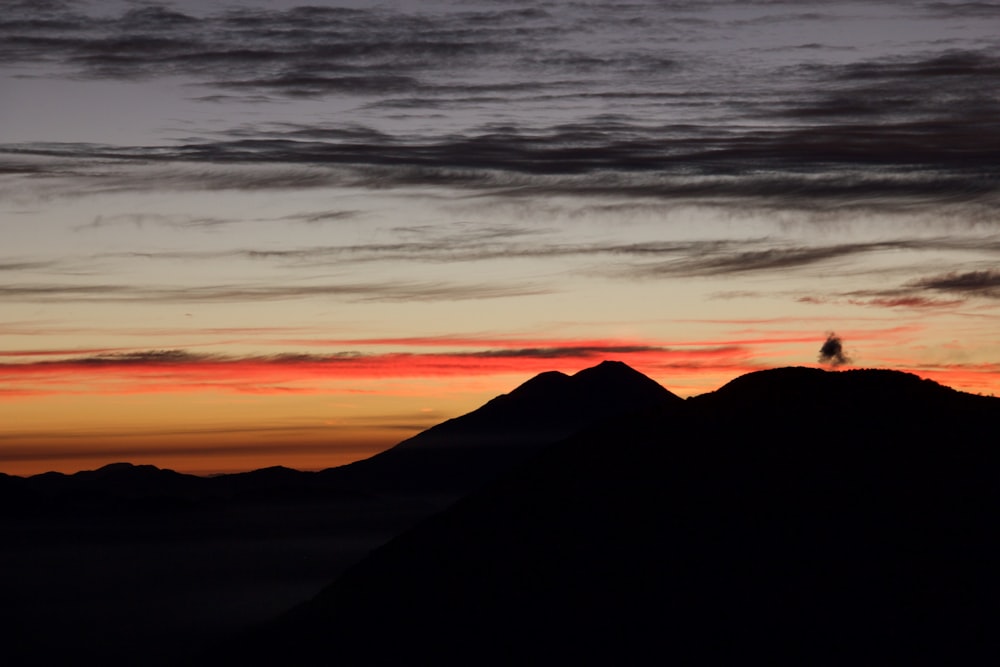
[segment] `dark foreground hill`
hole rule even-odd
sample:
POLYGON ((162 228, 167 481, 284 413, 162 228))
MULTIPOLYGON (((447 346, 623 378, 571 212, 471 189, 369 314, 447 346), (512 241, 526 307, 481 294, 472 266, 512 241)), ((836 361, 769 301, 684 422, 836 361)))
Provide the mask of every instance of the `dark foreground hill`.
POLYGON ((362 665, 525 664, 995 664, 999 614, 995 578, 1000 520, 1000 400, 956 392, 910 375, 886 371, 829 372, 794 367, 750 374, 676 409, 651 408, 626 420, 611 420, 553 446, 493 484, 379 548, 308 603, 212 654, 217 662, 362 665))

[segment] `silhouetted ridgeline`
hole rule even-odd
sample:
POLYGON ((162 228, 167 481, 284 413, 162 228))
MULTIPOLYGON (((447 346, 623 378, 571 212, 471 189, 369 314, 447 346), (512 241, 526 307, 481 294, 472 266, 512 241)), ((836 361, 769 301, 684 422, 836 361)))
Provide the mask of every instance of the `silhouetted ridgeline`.
POLYGON ((475 411, 437 425, 372 458, 321 473, 332 483, 364 491, 433 493, 457 497, 496 477, 498 473, 533 457, 541 448, 608 419, 621 419, 638 411, 655 408, 667 410, 683 404, 683 400, 642 374, 620 362, 607 361, 569 376, 555 371, 543 373, 526 382, 510 393, 498 396, 475 411))
POLYGON ((605 362, 571 376, 555 371, 540 374, 508 394, 500 395, 473 412, 441 423, 388 450, 363 461, 318 472, 304 472, 278 466, 243 473, 206 477, 183 474, 149 465, 114 464, 69 475, 53 472, 36 475, 26 479, 0 474, 0 498, 22 501, 15 505, 8 503, 1 511, 33 512, 43 510, 83 512, 96 510, 129 512, 188 507, 196 508, 213 503, 275 499, 328 498, 361 499, 375 495, 427 494, 449 498, 457 497, 498 475, 501 471, 532 456, 537 450, 605 419, 618 418, 641 409, 682 404, 682 400, 652 380, 620 362, 605 362))
POLYGON ((25 478, 0 476, 0 594, 0 625, 5 631, 3 664, 64 664, 86 662, 137 664, 175 665, 187 662, 211 639, 272 617, 311 596, 374 547, 556 441, 604 419, 624 419, 626 412, 684 402, 626 365, 609 362, 577 374, 545 373, 469 414, 444 423, 362 463, 314 473, 276 467, 240 474, 203 478, 145 466, 118 464, 71 475, 51 473, 25 478))
POLYGON ((992 658, 999 614, 993 572, 1000 556, 996 538, 1000 516, 1000 399, 964 394, 908 374, 877 370, 776 369, 742 376, 715 392, 684 401, 618 361, 573 374, 544 373, 467 415, 448 421, 366 461, 313 474, 276 468, 204 479, 147 466, 118 464, 75 475, 0 476, 3 533, 0 626, 8 631, 4 664, 62 664, 91 661, 154 664, 240 664, 445 665, 456 664, 728 664, 763 661, 810 664, 971 663, 978 653, 992 658))
POLYGON ((761 661, 806 664, 970 663, 995 659, 998 613, 995 577, 1000 500, 999 399, 964 394, 903 373, 872 370, 829 372, 802 367, 749 374, 710 394, 607 422, 547 449, 531 461, 376 550, 316 597, 224 652, 245 662, 372 664, 730 664, 761 661))

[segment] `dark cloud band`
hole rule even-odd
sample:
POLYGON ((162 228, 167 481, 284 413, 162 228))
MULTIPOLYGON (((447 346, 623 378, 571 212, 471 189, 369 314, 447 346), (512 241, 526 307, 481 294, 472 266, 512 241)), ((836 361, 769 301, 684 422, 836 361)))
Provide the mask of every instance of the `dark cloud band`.
MULTIPOLYGON (((823 14, 790 12, 779 3, 750 3, 758 17, 734 19, 705 2, 576 5, 565 17, 527 3, 506 8, 412 9, 313 7, 240 9, 204 14, 156 5, 134 8, 109 18, 86 14, 78 3, 12 3, 0 21, 0 60, 36 65, 36 72, 122 80, 180 77, 210 90, 200 97, 221 100, 234 93, 248 100, 348 95, 374 112, 404 109, 429 119, 445 115, 450 121, 414 135, 351 125, 246 127, 169 146, 7 145, 0 169, 65 176, 67 167, 112 189, 134 187, 226 188, 435 185, 528 192, 703 198, 747 197, 802 202, 978 200, 997 196, 1000 141, 1000 61, 993 46, 933 47, 881 57, 793 64, 736 78, 686 44, 684 26, 713 34, 784 21, 810 24, 833 19, 823 14), (171 166, 174 172, 143 181, 142 173, 126 178, 92 169, 94 160, 171 166), (495 124, 455 122, 464 108, 472 119, 497 118, 495 124), (257 174, 228 172, 247 165, 263 168, 257 174), (49 168, 18 157, 48 158, 49 168), (581 39, 601 46, 582 50, 581 39), (611 103, 615 113, 599 112, 611 103)), ((922 3, 897 9, 927 17, 984 13, 984 3, 922 3)))

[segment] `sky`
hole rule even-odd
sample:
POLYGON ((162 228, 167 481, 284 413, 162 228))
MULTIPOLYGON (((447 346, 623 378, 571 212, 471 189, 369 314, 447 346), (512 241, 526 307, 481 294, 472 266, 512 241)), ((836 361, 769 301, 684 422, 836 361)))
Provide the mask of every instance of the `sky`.
POLYGON ((1000 386, 1000 2, 556 1, 301 2, 2 0, 0 40, 0 471, 15 475, 90 469, 119 460, 208 474, 278 465, 315 470, 363 458, 505 392, 543 370, 574 372, 609 358, 624 361, 683 397, 711 391, 746 372, 789 365, 814 366, 831 331, 843 340, 844 368, 875 367, 908 371, 966 391, 994 395, 1000 386))

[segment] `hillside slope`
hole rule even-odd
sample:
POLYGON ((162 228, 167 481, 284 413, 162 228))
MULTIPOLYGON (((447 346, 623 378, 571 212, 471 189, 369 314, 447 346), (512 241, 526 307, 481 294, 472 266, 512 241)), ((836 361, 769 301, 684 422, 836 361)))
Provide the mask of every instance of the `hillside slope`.
POLYGON ((723 664, 751 659, 825 665, 917 659, 964 662, 993 649, 997 604, 993 585, 1000 506, 1000 453, 994 433, 1000 418, 1000 400, 962 394, 906 374, 884 371, 827 372, 810 369, 780 369, 747 375, 711 394, 687 401, 682 411, 653 408, 622 422, 604 424, 559 445, 374 552, 315 598, 254 636, 250 656, 231 646, 240 660, 327 661, 343 664, 671 664, 723 664))

